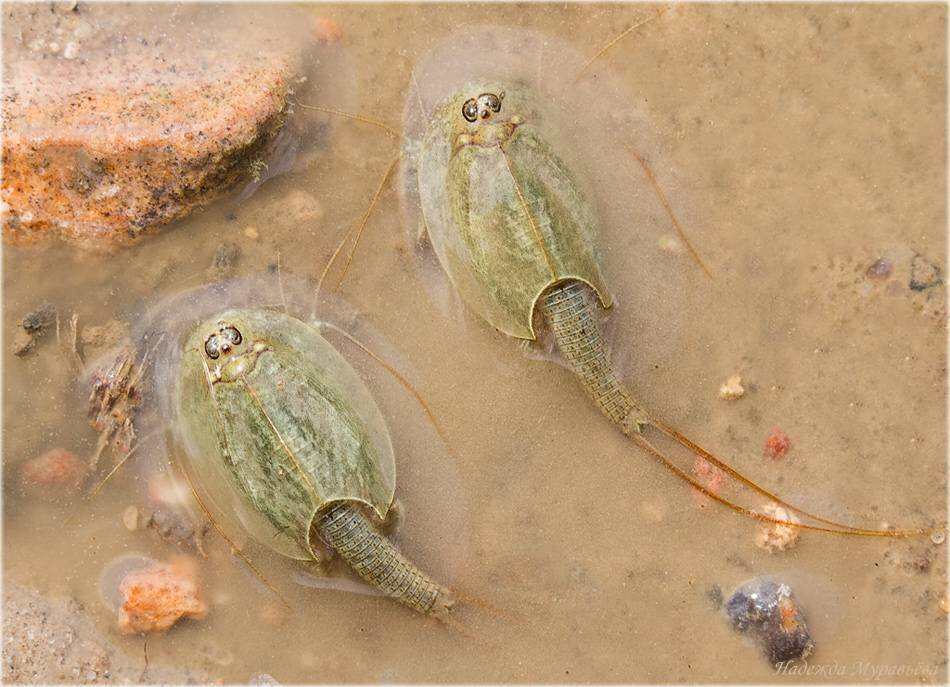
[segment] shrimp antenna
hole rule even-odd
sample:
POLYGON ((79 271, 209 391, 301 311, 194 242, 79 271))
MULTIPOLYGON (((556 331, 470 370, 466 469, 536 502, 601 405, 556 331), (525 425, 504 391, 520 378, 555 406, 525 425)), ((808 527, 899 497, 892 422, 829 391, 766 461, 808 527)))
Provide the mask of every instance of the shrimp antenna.
POLYGON ((380 365, 396 379, 398 383, 411 393, 422 408, 439 436, 450 452, 455 457, 445 433, 430 407, 420 394, 404 375, 358 339, 343 329, 328 322, 320 321, 319 326, 327 328, 339 334, 360 349, 380 365))
MULTIPOLYGON (((338 290, 342 284, 352 262, 354 255, 370 218, 389 179, 401 156, 397 155, 391 162, 374 193, 369 205, 363 214, 357 228, 355 237, 334 290, 338 290)), ((318 293, 327 273, 352 231, 352 230, 345 235, 344 239, 335 251, 323 272, 317 288, 318 293)))
POLYGON ((660 17, 671 8, 668 6, 655 10, 654 14, 633 24, 609 41, 584 63, 575 76, 574 83, 580 80, 584 73, 594 62, 600 58, 614 46, 628 35, 640 27, 660 17))
POLYGON ((624 146, 632 157, 639 163, 677 233, 680 239, 684 244, 693 259, 710 279, 715 278, 696 250, 693 246, 675 215, 669 201, 660 186, 652 170, 643 157, 639 154, 628 144, 624 142, 624 146))
POLYGON ((261 583, 265 585, 280 601, 290 611, 291 606, 277 589, 256 566, 251 560, 224 531, 215 519, 209 509, 199 495, 186 469, 180 465, 180 471, 184 476, 195 500, 215 530, 229 546, 232 552, 238 556, 248 567, 261 583))
POLYGON ((372 125, 384 131, 391 137, 398 140, 400 135, 391 127, 382 121, 362 115, 355 114, 333 108, 323 106, 303 104, 298 101, 296 105, 302 108, 321 112, 372 125))

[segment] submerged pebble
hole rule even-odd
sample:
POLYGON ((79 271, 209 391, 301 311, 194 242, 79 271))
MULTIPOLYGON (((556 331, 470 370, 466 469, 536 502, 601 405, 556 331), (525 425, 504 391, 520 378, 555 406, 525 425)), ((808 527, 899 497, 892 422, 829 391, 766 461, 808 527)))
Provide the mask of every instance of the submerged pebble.
POLYGON ((726 602, 725 611, 734 629, 753 638, 761 647, 768 661, 774 666, 790 661, 806 658, 813 650, 814 644, 807 627, 803 612, 788 585, 766 577, 758 577, 743 583, 726 602))
POLYGON ((118 628, 125 634, 162 632, 167 631, 181 618, 203 618, 207 613, 207 606, 201 597, 196 563, 192 558, 180 557, 168 563, 158 563, 131 571, 124 577, 119 586, 122 602, 118 610, 118 628))
POLYGON ((32 334, 21 329, 17 329, 13 337, 12 350, 15 356, 23 356, 33 351, 35 347, 36 341, 32 334))
POLYGON ((741 398, 745 393, 745 389, 742 383, 742 379, 740 375, 732 375, 720 386, 719 393, 719 398, 726 400, 735 400, 741 398))
POLYGON ((779 428, 773 428, 766 440, 765 449, 765 454, 772 459, 778 459, 782 458, 787 454, 791 447, 791 442, 789 436, 779 428))
POLYGON ((21 325, 25 331, 35 335, 41 334, 49 327, 55 323, 57 315, 57 309, 51 304, 47 303, 26 315, 21 321, 21 325))
POLYGON ((911 273, 909 285, 910 289, 916 291, 922 291, 938 285, 942 283, 942 277, 940 268, 918 254, 914 256, 911 265, 911 273))
POLYGON ((675 255, 683 253, 684 251, 683 245, 679 239, 674 236, 668 234, 664 234, 658 238, 657 243, 658 247, 662 252, 675 255))
POLYGON ((301 189, 293 189, 281 198, 281 212, 287 216, 288 220, 294 223, 317 222, 322 218, 324 211, 320 200, 314 195, 301 189))
POLYGON ((136 530, 138 528, 139 518, 139 512, 136 506, 131 505, 123 510, 122 519, 123 523, 127 530, 132 531, 136 530))
POLYGON ((893 267, 891 261, 886 258, 881 257, 866 269, 866 276, 871 279, 878 280, 886 279, 891 274, 893 267))
POLYGON ((22 481, 29 487, 63 487, 69 489, 74 489, 78 488, 87 472, 86 465, 73 453, 63 448, 55 448, 31 459, 24 464, 21 471, 22 481))
POLYGON ((143 526, 154 531, 165 541, 181 548, 194 551, 205 557, 203 542, 211 525, 206 521, 199 521, 182 508, 168 508, 158 507, 144 519, 143 526))
MULTIPOLYGON (((760 528, 755 537, 755 544, 758 548, 768 551, 770 554, 787 550, 795 546, 800 538, 800 528, 771 522, 762 522, 760 528)), ((773 518, 799 524, 799 519, 790 511, 773 502, 766 505, 760 509, 761 513, 773 518)))
POLYGON ((343 33, 341 28, 335 20, 327 16, 318 16, 314 23, 312 34, 317 43, 323 45, 330 45, 338 42, 342 39, 343 33))
POLYGON ((694 462, 693 471, 701 484, 713 494, 719 494, 726 481, 726 476, 723 471, 711 463, 701 457, 697 456, 694 462))

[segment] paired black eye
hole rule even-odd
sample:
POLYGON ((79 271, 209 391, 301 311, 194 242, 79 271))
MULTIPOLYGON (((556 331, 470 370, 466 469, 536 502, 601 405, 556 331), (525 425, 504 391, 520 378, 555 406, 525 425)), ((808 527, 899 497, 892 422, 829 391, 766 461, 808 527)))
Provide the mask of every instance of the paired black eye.
POLYGON ((212 335, 206 340, 205 347, 205 351, 208 357, 212 359, 217 359, 219 356, 218 335, 212 335))
POLYGON ((208 357, 212 359, 216 359, 220 356, 221 352, 225 352, 238 345, 242 342, 243 338, 240 332, 235 328, 231 326, 220 328, 219 333, 209 336, 205 344, 205 351, 208 357))
POLYGON ((489 108, 496 113, 500 111, 501 107, 501 97, 494 94, 483 94, 478 97, 479 104, 482 104, 489 108))
POLYGON ((473 98, 467 101, 463 104, 462 111, 463 117, 469 122, 475 122, 478 117, 478 102, 473 98))
POLYGON ((221 335, 229 341, 233 345, 239 345, 242 341, 242 334, 235 328, 230 326, 225 328, 221 331, 221 335))
POLYGON ((476 98, 469 99, 462 105, 462 113, 464 118, 469 122, 475 122, 480 117, 487 119, 492 112, 496 113, 500 112, 502 99, 505 97, 503 92, 499 95, 488 93, 482 94, 476 98))

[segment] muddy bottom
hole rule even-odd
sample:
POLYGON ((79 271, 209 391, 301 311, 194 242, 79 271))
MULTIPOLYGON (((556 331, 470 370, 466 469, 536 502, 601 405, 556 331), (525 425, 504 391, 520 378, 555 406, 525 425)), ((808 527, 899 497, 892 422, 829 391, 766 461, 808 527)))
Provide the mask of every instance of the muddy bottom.
MULTIPOLYGON (((568 371, 495 331, 429 278, 400 207, 398 178, 385 185, 339 293, 359 315, 353 327, 371 327, 437 417, 448 446, 409 409, 415 401, 390 382, 377 385, 396 448, 397 494, 406 506, 399 547, 464 598, 453 629, 425 619, 348 581, 327 588, 308 566, 258 552, 256 562, 287 605, 211 530, 197 556, 210 613, 148 640, 150 663, 204 671, 230 683, 265 679, 290 682, 851 682, 868 680, 946 682, 946 547, 922 536, 908 541, 804 533, 795 547, 771 554, 755 545, 757 525, 703 499, 623 437, 592 406, 568 371), (735 633, 714 601, 748 579, 767 573, 789 582, 807 618, 816 649, 800 672, 776 672, 758 647, 735 633)), ((618 302, 607 315, 614 357, 645 406, 758 481, 805 508, 866 527, 933 525, 946 520, 946 9, 938 5, 684 5, 670 9, 618 41, 592 64, 589 79, 610 78, 628 94, 639 125, 610 134, 640 151, 712 277, 690 259, 645 173, 629 174, 638 214, 604 229, 609 280, 618 302), (784 458, 765 457, 766 441, 776 427, 790 438, 784 458), (746 393, 736 400, 720 399, 720 385, 738 373, 746 393)), ((123 455, 109 447, 85 490, 72 495, 23 487, 24 462, 58 446, 90 460, 99 435, 88 426, 82 374, 94 366, 96 347, 87 343, 74 355, 69 320, 77 313, 80 329, 117 319, 135 324, 158 300, 219 278, 259 274, 316 281, 345 232, 356 226, 401 143, 374 126, 328 116, 304 138, 304 154, 292 172, 269 179, 247 198, 234 195, 114 256, 78 252, 67 247, 3 250, 4 577, 43 595, 76 599, 97 628, 132 659, 142 659, 143 638, 118 634, 115 615, 100 596, 100 575, 112 560, 131 554, 167 560, 183 549, 148 528, 128 529, 123 513, 143 503, 157 469, 175 458, 156 450, 163 433, 139 435, 141 448, 92 499, 82 497, 123 455), (22 357, 11 348, 22 317, 46 303, 54 305, 60 320, 22 357)), ((307 9, 338 22, 352 71, 345 107, 400 128, 412 67, 451 31, 489 24, 545 31, 588 57, 657 9, 647 5, 327 5, 307 9)), ((585 102, 576 102, 573 136, 583 152, 585 102)), ((318 104, 332 106, 338 98, 317 88, 318 104)))

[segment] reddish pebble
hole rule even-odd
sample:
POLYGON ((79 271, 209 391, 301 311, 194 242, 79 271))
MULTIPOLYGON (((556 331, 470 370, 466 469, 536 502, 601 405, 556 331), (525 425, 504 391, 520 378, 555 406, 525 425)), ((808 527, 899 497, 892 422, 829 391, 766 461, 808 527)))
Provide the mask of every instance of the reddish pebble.
POLYGON ((787 434, 775 427, 768 437, 765 446, 765 454, 772 459, 779 459, 785 456, 791 447, 791 443, 787 434))
POLYGON ((315 20, 313 30, 313 35, 318 44, 325 45, 330 45, 338 42, 342 37, 342 30, 337 22, 331 18, 326 16, 321 16, 315 20))
MULTIPOLYGON (((696 457, 694 462, 693 471, 696 476, 699 483, 713 495, 719 495, 726 481, 726 475, 722 470, 700 457, 696 457)), ((708 500, 707 496, 698 491, 694 491, 695 496, 699 498, 698 503, 701 507, 705 507, 708 500)))
POLYGON ((61 448, 54 448, 28 461, 23 465, 21 475, 24 483, 30 486, 63 486, 78 487, 86 471, 86 467, 81 460, 68 450, 61 448))

